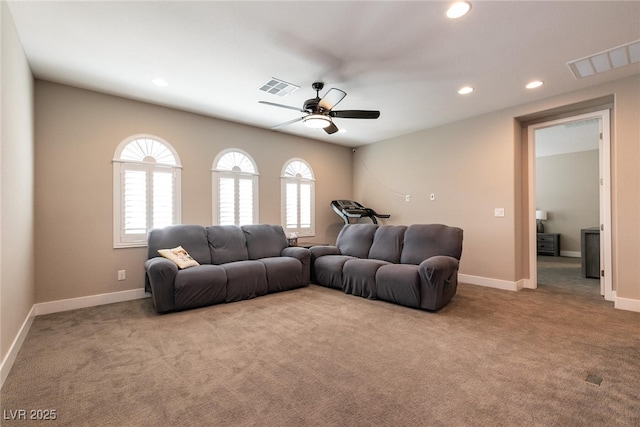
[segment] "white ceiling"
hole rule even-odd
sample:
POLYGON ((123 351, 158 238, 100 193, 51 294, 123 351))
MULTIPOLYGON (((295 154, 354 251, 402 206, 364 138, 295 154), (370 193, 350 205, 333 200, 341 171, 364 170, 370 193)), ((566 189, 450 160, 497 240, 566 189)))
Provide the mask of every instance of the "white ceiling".
POLYGON ((149 102, 265 128, 296 118, 301 113, 257 103, 261 100, 301 107, 304 100, 315 96, 310 83, 319 80, 326 82, 325 90, 336 86, 349 94, 336 109, 368 109, 382 111, 378 120, 334 119, 335 123, 349 132, 329 135, 298 123, 277 130, 348 146, 359 146, 640 73, 639 63, 578 80, 570 71, 567 62, 640 39, 640 2, 636 1, 508 1, 475 1, 469 14, 455 21, 444 17, 450 2, 438 1, 319 2, 179 1, 106 1, 54 1, 7 1, 35 77, 43 79, 149 102), (300 90, 283 99, 257 90, 273 76, 300 86, 300 90), (545 80, 545 85, 535 91, 523 88, 532 79, 545 80), (465 84, 477 88, 471 95, 461 96, 455 92, 465 84), (170 86, 161 88, 150 83, 155 76, 166 79, 170 86))
POLYGON ((538 129, 535 132, 535 149, 536 157, 543 157, 599 149, 599 119, 590 119, 588 120, 581 120, 538 129))

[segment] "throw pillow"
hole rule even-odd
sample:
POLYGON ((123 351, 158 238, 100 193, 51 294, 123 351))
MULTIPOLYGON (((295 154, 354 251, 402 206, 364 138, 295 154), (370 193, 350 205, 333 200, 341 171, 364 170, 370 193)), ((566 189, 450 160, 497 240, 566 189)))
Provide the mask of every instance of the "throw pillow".
POLYGON ((181 269, 194 266, 200 265, 196 260, 195 261, 181 245, 177 247, 172 249, 161 249, 157 252, 162 256, 174 262, 181 269))

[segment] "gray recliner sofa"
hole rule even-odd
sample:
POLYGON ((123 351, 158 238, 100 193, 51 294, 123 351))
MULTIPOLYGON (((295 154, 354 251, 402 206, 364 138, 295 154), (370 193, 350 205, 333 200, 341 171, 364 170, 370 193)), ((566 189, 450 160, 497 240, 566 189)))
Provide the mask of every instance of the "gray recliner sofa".
POLYGON ((392 225, 360 224, 344 225, 337 238, 335 246, 311 246, 312 272, 312 282, 320 285, 342 290, 346 293, 372 299, 378 299, 406 306, 434 311, 439 309, 452 299, 457 289, 457 278, 462 249, 463 229, 440 224, 392 225))
POLYGON ((145 290, 150 293, 157 312, 175 311, 247 299, 271 293, 307 286, 310 281, 310 250, 300 247, 289 247, 282 227, 278 225, 258 224, 260 225, 226 226, 175 225, 149 231, 148 239, 148 259, 145 263, 145 290), (158 250, 178 247, 182 246, 200 265, 179 269, 176 263, 159 255, 158 250))

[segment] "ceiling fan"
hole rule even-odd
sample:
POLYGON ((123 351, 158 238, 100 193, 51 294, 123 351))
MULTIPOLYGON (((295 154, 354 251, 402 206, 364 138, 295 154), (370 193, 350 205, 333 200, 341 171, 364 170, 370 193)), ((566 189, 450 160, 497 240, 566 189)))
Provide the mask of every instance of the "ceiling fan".
POLYGON ((303 116, 277 125, 273 127, 274 129, 302 121, 307 127, 324 129, 327 134, 333 134, 339 130, 337 126, 333 123, 332 118, 373 119, 377 119, 380 115, 380 111, 370 110, 343 110, 337 111, 332 109, 346 96, 346 92, 332 87, 321 99, 318 94, 324 87, 324 82, 314 82, 311 87, 316 91, 316 97, 306 100, 301 108, 264 101, 258 103, 295 110, 307 114, 303 116))

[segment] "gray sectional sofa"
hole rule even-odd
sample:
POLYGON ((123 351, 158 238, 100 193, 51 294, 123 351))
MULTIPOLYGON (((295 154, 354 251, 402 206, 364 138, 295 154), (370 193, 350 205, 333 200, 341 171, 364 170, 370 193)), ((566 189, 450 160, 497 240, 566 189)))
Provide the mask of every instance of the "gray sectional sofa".
POLYGON ((339 234, 335 246, 314 246, 310 248, 312 264, 312 282, 320 285, 342 290, 346 293, 372 299, 378 299, 407 306, 434 311, 440 309, 456 294, 458 269, 462 251, 463 229, 439 224, 419 224, 407 226, 397 225, 350 224, 344 226, 339 234))
POLYGON ((310 281, 310 250, 300 247, 289 247, 282 226, 261 224, 260 225, 224 226, 177 225, 151 230, 148 236, 148 259, 145 263, 145 289, 152 294, 153 303, 158 312, 175 311, 247 299, 267 294, 307 286, 310 281), (175 248, 181 246, 199 265, 182 269, 173 261, 159 255, 158 250, 175 248))

